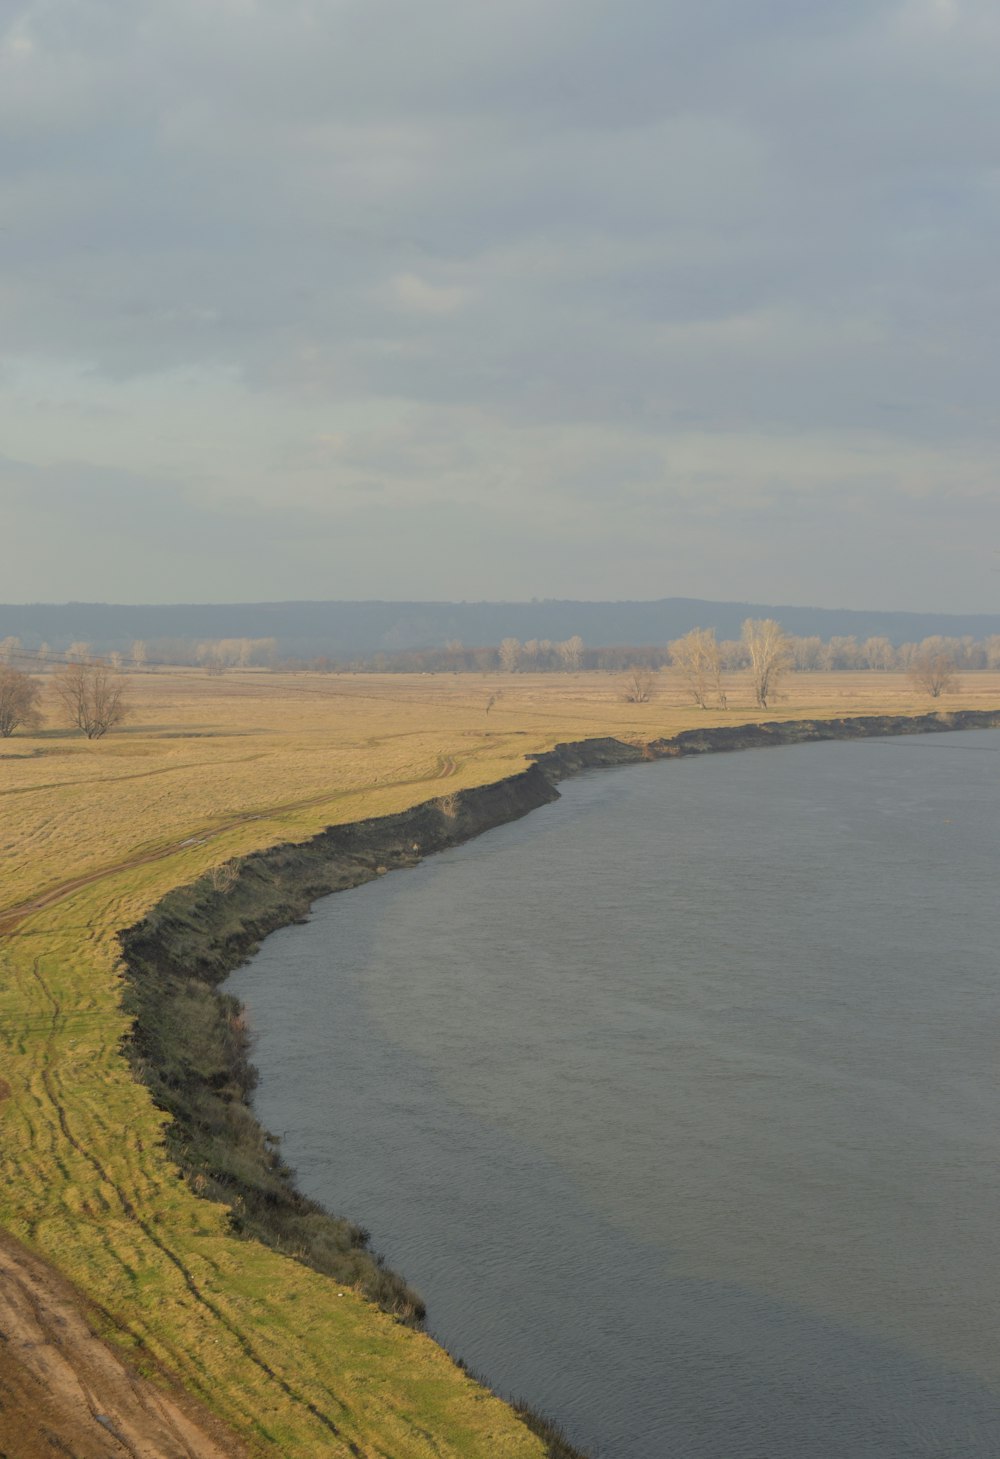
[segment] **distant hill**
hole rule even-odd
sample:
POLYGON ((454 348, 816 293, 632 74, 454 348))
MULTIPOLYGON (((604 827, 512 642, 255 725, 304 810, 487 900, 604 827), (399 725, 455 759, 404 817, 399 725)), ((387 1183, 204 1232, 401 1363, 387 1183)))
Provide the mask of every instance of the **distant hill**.
POLYGON ((961 615, 833 609, 667 598, 655 601, 615 602, 548 600, 525 602, 314 602, 150 605, 68 604, 0 605, 0 638, 16 635, 29 650, 45 642, 57 653, 76 640, 89 643, 96 654, 128 649, 134 639, 142 639, 169 659, 171 646, 219 638, 274 638, 279 656, 346 658, 392 650, 439 647, 454 639, 468 646, 493 645, 505 637, 563 640, 578 634, 589 647, 663 644, 696 626, 713 627, 720 639, 737 638, 745 617, 776 617, 788 633, 804 636, 886 636, 896 645, 936 634, 980 637, 1000 633, 1000 614, 961 615))

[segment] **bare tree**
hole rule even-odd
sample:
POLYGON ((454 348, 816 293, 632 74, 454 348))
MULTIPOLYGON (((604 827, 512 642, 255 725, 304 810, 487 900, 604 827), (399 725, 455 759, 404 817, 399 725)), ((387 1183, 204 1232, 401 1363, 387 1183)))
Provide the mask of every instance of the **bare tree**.
POLYGON ((221 641, 212 640, 198 644, 195 653, 196 660, 203 665, 209 674, 221 675, 224 671, 225 663, 220 645, 221 641))
POLYGON ((835 636, 830 638, 826 646, 824 657, 824 667, 828 670, 852 670, 861 667, 864 661, 862 651, 855 636, 835 636))
POLYGON ((946 693, 956 692, 958 685, 954 661, 950 655, 944 652, 920 648, 912 657, 908 671, 908 677, 915 687, 933 698, 937 698, 946 693))
POLYGON ((864 658, 870 670, 882 672, 891 669, 895 663, 896 655, 891 641, 886 636, 877 636, 866 639, 862 650, 864 658))
POLYGON ((0 668, 0 737, 10 737, 17 728, 36 729, 43 720, 37 706, 41 693, 41 686, 27 674, 11 667, 0 668))
POLYGON ((970 635, 963 635, 961 640, 962 650, 962 659, 959 667, 978 670, 987 668, 985 644, 976 640, 970 635))
POLYGON ((70 645, 66 653, 67 658, 80 662, 88 660, 91 653, 91 645, 83 641, 76 641, 70 645))
POLYGON ((793 660, 788 639, 780 625, 773 619, 757 620, 748 619, 742 625, 742 639, 748 655, 755 699, 759 707, 766 708, 783 674, 792 666, 793 660))
POLYGON ((804 671, 814 671, 823 667, 823 643, 818 635, 791 637, 790 643, 796 669, 804 671))
POLYGON ((142 669, 147 660, 147 646, 145 642, 141 640, 136 640, 132 642, 131 651, 131 659, 133 667, 138 671, 142 669))
POLYGON ((82 731, 88 739, 98 739, 125 720, 130 712, 125 697, 123 679, 103 663, 89 661, 69 664, 55 679, 54 686, 69 723, 82 731))
POLYGON ((736 640, 723 640, 719 645, 723 668, 732 671, 737 671, 747 667, 749 663, 749 658, 745 644, 741 638, 736 640))
POLYGON ((514 672, 517 668, 520 660, 521 646, 518 638, 508 637, 502 640, 499 646, 499 657, 501 669, 507 672, 514 672))
POLYGON ((579 635, 575 635, 556 645, 557 652, 565 670, 570 671, 578 670, 581 666, 584 647, 583 639, 579 635))
POLYGON ((8 636, 0 641, 0 660, 9 664, 11 663, 15 655, 20 654, 21 644, 20 639, 15 636, 8 636))
POLYGON ((670 643, 669 650, 672 664, 680 670, 696 703, 703 708, 707 708, 709 692, 714 691, 719 704, 724 707, 726 698, 722 688, 722 654, 713 629, 695 628, 686 635, 670 643))
POLYGON ((639 665, 633 665, 628 672, 623 696, 625 701, 631 703, 647 703, 653 698, 655 682, 653 672, 639 665))

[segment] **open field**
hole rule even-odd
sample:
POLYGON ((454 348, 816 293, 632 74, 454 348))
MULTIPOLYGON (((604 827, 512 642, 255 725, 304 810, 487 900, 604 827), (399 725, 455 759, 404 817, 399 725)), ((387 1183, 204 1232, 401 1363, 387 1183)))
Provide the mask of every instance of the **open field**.
POLYGON ((330 1279, 228 1232, 223 1208, 198 1199, 177 1179, 161 1148, 162 1118, 118 1051, 127 1023, 120 1009, 117 930, 133 924, 171 888, 195 879, 213 865, 277 842, 305 839, 327 825, 387 814, 456 789, 493 781, 523 767, 525 756, 567 740, 612 735, 638 743, 708 724, 1000 706, 1000 674, 967 675, 960 692, 934 705, 895 673, 797 675, 785 680, 784 696, 762 717, 735 675, 728 712, 697 710, 668 674, 651 704, 624 704, 621 679, 599 675, 330 676, 178 671, 135 675, 128 681, 136 715, 124 729, 92 744, 59 728, 0 741, 0 1163, 0 1226, 67 1276, 94 1305, 90 1317, 117 1353, 156 1384, 168 1373, 212 1410, 252 1455, 541 1455, 543 1447, 507 1409, 466 1378, 426 1336, 402 1326, 330 1279))

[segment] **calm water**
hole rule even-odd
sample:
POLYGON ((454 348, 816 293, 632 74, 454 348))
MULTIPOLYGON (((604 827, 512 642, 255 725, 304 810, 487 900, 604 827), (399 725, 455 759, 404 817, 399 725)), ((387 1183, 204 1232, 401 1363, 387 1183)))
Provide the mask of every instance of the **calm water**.
POLYGON ((374 1245, 425 1294, 434 1334, 504 1391, 529 1397, 597 1455, 615 1459, 809 1459, 1000 1455, 1000 1124, 997 917, 1000 733, 986 732, 789 747, 599 772, 565 784, 560 802, 417 867, 318 904, 310 925, 283 930, 227 986, 247 1001, 257 1038, 260 1119, 278 1134, 305 1190, 372 1229, 374 1245))

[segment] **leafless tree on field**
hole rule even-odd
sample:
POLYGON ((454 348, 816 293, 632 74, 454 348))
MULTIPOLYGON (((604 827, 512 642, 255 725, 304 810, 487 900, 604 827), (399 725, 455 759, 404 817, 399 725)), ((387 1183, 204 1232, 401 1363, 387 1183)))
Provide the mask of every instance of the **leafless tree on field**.
POLYGON ((821 638, 817 635, 791 637, 790 642, 793 654, 795 669, 803 671, 814 671, 822 668, 824 659, 824 646, 821 638))
POLYGON ((749 658, 746 646, 742 638, 734 640, 723 640, 719 646, 722 665, 725 670, 736 671, 746 668, 749 664, 749 658))
POLYGON ((958 685, 954 661, 949 654, 939 651, 921 649, 916 652, 911 659, 908 671, 908 677, 915 687, 935 699, 946 693, 956 692, 958 685))
POLYGON ((695 628, 681 638, 670 643, 669 648, 672 663, 680 670, 696 703, 703 708, 707 708, 709 692, 714 691, 719 705, 725 708, 726 698, 722 685, 722 654, 713 629, 695 628))
POLYGON ((623 696, 625 701, 629 703, 647 703, 652 699, 655 687, 655 680, 652 671, 641 666, 631 666, 627 677, 623 696))
POLYGON ((19 638, 15 636, 8 636, 0 640, 0 660, 9 664, 12 663, 14 656, 20 652, 21 647, 21 643, 19 638))
POLYGON ((781 677, 792 665, 793 661, 787 636, 777 622, 771 619, 759 620, 748 619, 743 623, 742 636, 749 659, 755 701, 759 707, 766 708, 769 700, 774 694, 781 677))
POLYGON ((521 645, 518 639, 511 637, 503 639, 499 646, 499 658, 501 668, 506 672, 514 672, 519 664, 521 652, 521 645))
POLYGON ((579 635, 575 635, 556 645, 557 651, 564 668, 568 671, 578 670, 581 666, 584 647, 583 639, 579 635))
POLYGON ((91 646, 88 642, 78 641, 71 644, 66 652, 66 657, 71 660, 82 662, 89 659, 91 652, 91 646))
POLYGON ((854 635, 842 636, 834 635, 828 640, 823 657, 823 667, 828 670, 855 670, 863 666, 863 651, 854 635))
POLYGON ((147 646, 144 640, 136 640, 132 642, 131 651, 131 660, 133 668, 137 670, 141 670, 147 661, 147 646))
POLYGON ((883 672, 894 667, 896 660, 896 653, 890 640, 884 636, 869 637, 864 643, 862 651, 869 670, 883 672))
POLYGON ((123 678, 102 662, 87 661, 70 663, 54 680, 55 691, 63 706, 67 720, 72 726, 80 729, 88 739, 98 739, 125 720, 130 712, 125 696, 125 686, 123 678))
POLYGON ((499 690, 490 694, 487 699, 485 707, 485 714, 488 716, 495 704, 502 696, 502 691, 499 690))
POLYGON ((210 640, 199 643, 195 650, 195 657, 199 663, 204 664, 208 672, 221 673, 224 669, 233 667, 245 669, 254 666, 266 665, 273 660, 276 649, 276 638, 229 638, 210 640))
POLYGON ((205 667, 205 672, 211 675, 221 675, 225 672, 226 662, 219 642, 207 642, 198 645, 196 652, 197 660, 205 667))
POLYGON ((17 728, 37 729, 43 719, 37 707, 42 687, 29 675, 11 667, 0 668, 0 737, 10 737, 17 728))

